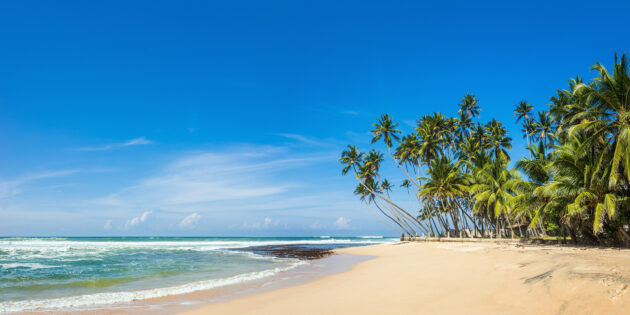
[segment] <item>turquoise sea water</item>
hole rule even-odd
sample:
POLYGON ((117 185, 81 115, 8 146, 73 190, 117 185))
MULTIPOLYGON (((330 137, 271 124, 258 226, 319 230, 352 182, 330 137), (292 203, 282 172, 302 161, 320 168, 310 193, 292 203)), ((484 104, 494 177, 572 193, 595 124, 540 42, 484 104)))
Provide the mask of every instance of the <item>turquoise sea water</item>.
POLYGON ((291 258, 278 258, 250 253, 246 248, 251 246, 293 244, 331 248, 375 244, 394 240, 380 237, 320 237, 298 238, 187 238, 165 237, 122 237, 118 238, 0 238, 0 312, 9 312, 63 308, 86 307, 96 305, 122 303, 145 299, 204 290, 268 277, 282 271, 289 270, 307 262, 291 258))

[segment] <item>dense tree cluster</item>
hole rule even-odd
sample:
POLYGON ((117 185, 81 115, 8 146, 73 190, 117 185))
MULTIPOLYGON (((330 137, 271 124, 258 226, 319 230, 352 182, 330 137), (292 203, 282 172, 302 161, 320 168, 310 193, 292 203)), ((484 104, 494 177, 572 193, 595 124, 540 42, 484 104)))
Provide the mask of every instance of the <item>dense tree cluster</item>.
POLYGON ((356 146, 348 146, 339 159, 343 166, 342 174, 353 173, 359 182, 354 192, 364 201, 377 207, 379 219, 392 228, 406 235, 481 237, 563 237, 579 243, 629 245, 630 202, 630 76, 626 54, 616 57, 612 73, 597 62, 592 68, 598 75, 588 84, 578 77, 569 81, 568 89, 558 91, 551 99, 547 109, 534 114, 532 105, 523 100, 514 109, 515 120, 522 125, 522 131, 530 153, 514 162, 515 168, 510 168, 511 139, 502 122, 493 119, 486 123, 479 122, 480 102, 474 95, 466 94, 461 100, 456 117, 447 117, 439 113, 421 117, 411 133, 403 135, 389 114, 382 115, 374 125, 372 143, 383 142, 389 156, 405 178, 398 186, 408 192, 418 208, 406 209, 390 197, 390 191, 396 186, 379 173, 386 155, 375 149, 362 153, 356 146))

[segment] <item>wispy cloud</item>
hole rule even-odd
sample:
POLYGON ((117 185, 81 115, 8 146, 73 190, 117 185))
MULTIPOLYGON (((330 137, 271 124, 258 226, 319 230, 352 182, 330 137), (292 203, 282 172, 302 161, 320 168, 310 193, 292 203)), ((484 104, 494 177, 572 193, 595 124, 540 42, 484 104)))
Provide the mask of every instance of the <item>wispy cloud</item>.
POLYGON ((266 216, 262 222, 256 222, 252 223, 244 222, 240 227, 241 229, 248 230, 270 229, 271 228, 283 227, 285 229, 289 229, 289 226, 287 224, 281 225, 281 224, 280 220, 276 220, 266 216))
POLYGON ((334 227, 338 229, 347 229, 349 228, 349 224, 351 221, 351 219, 347 218, 343 217, 339 217, 333 224, 334 227))
POLYGON ((0 180, 0 198, 5 198, 17 195, 23 191, 23 187, 28 184, 35 181, 51 178, 66 176, 73 174, 77 172, 77 170, 60 170, 56 171, 49 171, 45 172, 35 173, 26 174, 16 178, 9 180, 0 180))
POLYGON ((174 211, 186 211, 184 205, 195 205, 234 200, 242 202, 249 199, 277 195, 286 192, 297 184, 276 174, 290 169, 314 163, 329 158, 325 156, 312 155, 288 158, 283 158, 282 151, 262 148, 249 148, 245 150, 240 149, 212 152, 202 152, 185 156, 169 164, 152 176, 142 179, 135 185, 127 187, 118 192, 97 200, 98 204, 126 208, 149 207, 174 211))
POLYGON ((308 145, 321 147, 330 146, 330 143, 325 141, 318 140, 301 135, 297 134, 287 133, 281 133, 276 135, 299 142, 308 145))
POLYGON ((143 223, 149 219, 149 217, 154 213, 151 211, 144 211, 141 216, 135 217, 127 221, 124 226, 124 229, 127 230, 142 223, 143 223))
POLYGON ((196 227, 202 216, 195 212, 187 216, 180 222, 179 227, 183 229, 192 229, 196 227))
POLYGON ((109 144, 101 146, 79 148, 78 151, 106 151, 125 147, 141 145, 146 145, 151 144, 154 142, 143 137, 139 137, 124 142, 118 143, 109 144))
POLYGON ((324 226, 317 221, 313 222, 313 223, 309 225, 309 228, 313 230, 320 230, 325 228, 325 226, 324 226))
POLYGON ((112 220, 107 220, 104 226, 103 225, 103 230, 108 231, 112 229, 112 220))

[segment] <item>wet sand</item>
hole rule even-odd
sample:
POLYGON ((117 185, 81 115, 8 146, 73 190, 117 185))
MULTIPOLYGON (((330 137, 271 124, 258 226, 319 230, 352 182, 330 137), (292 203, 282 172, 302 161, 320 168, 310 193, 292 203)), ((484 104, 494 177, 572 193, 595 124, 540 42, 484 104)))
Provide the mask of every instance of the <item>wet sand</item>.
POLYGON ((190 315, 215 314, 482 314, 627 314, 630 307, 630 250, 545 246, 528 246, 486 243, 428 243, 412 242, 339 249, 338 253, 377 257, 357 264, 349 271, 327 276, 310 282, 207 305, 184 313, 190 315))

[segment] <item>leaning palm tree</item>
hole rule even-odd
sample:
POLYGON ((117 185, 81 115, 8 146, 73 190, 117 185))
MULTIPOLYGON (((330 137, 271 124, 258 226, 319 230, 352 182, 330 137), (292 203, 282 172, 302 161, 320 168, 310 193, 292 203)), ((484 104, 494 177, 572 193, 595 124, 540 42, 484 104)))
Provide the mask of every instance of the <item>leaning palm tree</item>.
POLYGON ((380 206, 378 202, 377 195, 380 191, 379 184, 373 181, 371 181, 365 184, 359 184, 355 189, 354 194, 359 196, 361 201, 370 204, 374 204, 381 214, 387 218, 398 227, 394 227, 377 216, 374 217, 381 222, 399 233, 404 234, 404 233, 409 234, 409 232, 402 226, 398 220, 393 217, 380 206))
POLYGON ((388 114, 383 114, 373 125, 374 129, 370 131, 373 134, 372 143, 373 144, 382 139, 390 155, 395 162, 398 167, 406 174, 410 181, 419 187, 419 184, 410 175, 404 167, 400 163, 392 152, 391 149, 393 143, 392 139, 398 141, 400 140, 399 133, 400 135, 400 130, 397 129, 399 124, 393 122, 393 121, 388 114))
POLYGON ((349 170, 354 168, 355 172, 357 167, 363 161, 364 155, 363 153, 360 153, 357 147, 350 145, 347 146, 348 149, 343 151, 339 160, 340 163, 344 164, 342 171, 342 175, 346 175, 349 170))

